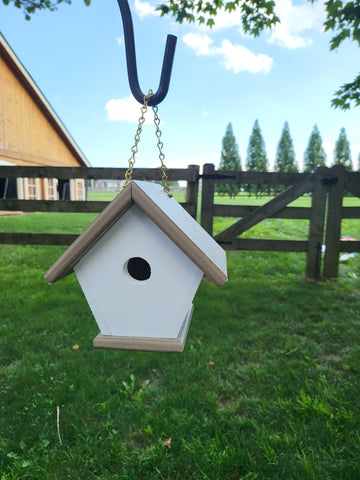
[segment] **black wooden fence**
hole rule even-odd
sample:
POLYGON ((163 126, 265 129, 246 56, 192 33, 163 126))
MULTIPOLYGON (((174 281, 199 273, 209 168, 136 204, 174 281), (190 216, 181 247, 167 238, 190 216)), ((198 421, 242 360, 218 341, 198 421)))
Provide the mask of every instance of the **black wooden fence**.
MULTIPOLYGON (((360 241, 346 242, 341 240, 341 220, 345 218, 360 219, 360 207, 342 207, 343 192, 348 191, 355 196, 360 196, 360 172, 346 172, 340 165, 331 168, 321 167, 311 173, 240 172, 216 171, 213 164, 205 164, 201 175, 199 166, 190 165, 185 169, 172 169, 168 171, 169 181, 187 181, 185 202, 181 204, 196 219, 198 215, 198 197, 201 189, 201 202, 200 223, 212 236, 214 216, 241 218, 232 225, 214 237, 224 249, 299 252, 307 253, 305 277, 311 279, 336 277, 338 273, 339 257, 340 252, 360 252, 360 241), (267 203, 259 207, 243 205, 220 205, 215 203, 215 183, 229 183, 267 185, 273 186, 282 185, 289 187, 267 203), (308 238, 304 240, 293 239, 289 240, 243 238, 238 236, 266 218, 305 219, 309 221, 308 238), (306 193, 311 194, 311 207, 289 207, 289 203, 306 193), (322 256, 322 245, 325 245, 325 254, 322 256)), ((0 166, 0 178, 56 178, 60 180, 73 178, 94 179, 123 179, 126 169, 113 168, 0 166)), ((0 210, 5 211, 41 212, 101 212, 108 202, 98 201, 34 200, 0 199, 0 210)), ((69 245, 78 236, 70 234, 30 233, 0 232, 0 243, 50 245, 69 245)), ((135 169, 133 175, 134 180, 159 180, 159 169, 135 169)))

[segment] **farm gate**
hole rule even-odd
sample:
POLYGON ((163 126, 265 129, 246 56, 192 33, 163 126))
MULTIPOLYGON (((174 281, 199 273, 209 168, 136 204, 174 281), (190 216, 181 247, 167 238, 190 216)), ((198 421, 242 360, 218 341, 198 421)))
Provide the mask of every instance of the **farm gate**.
POLYGON ((341 240, 341 219, 346 218, 360 219, 360 207, 343 207, 343 198, 345 189, 355 196, 360 196, 360 172, 347 172, 340 164, 331 168, 321 167, 310 173, 245 172, 215 171, 213 164, 205 164, 203 170, 202 204, 201 211, 201 224, 209 233, 213 234, 213 220, 215 216, 242 217, 238 221, 215 236, 215 240, 227 250, 249 250, 303 252, 307 254, 305 275, 307 279, 332 278, 338 276, 339 252, 360 252, 360 241, 347 242, 341 240), (229 183, 267 185, 290 185, 287 189, 262 206, 234 206, 214 204, 215 183, 229 183), (308 240, 287 240, 244 238, 238 236, 267 218, 300 219, 309 219, 308 240), (311 207, 292 207, 287 205, 306 193, 311 194, 311 207), (322 246, 325 245, 324 258, 322 253, 322 246))

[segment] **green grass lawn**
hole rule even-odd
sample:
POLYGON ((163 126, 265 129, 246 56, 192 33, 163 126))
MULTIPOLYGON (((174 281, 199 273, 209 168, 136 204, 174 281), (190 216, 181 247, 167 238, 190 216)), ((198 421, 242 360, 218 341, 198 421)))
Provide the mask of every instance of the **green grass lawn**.
MULTIPOLYGON (((65 249, 61 247, 0 246, 0 284, 1 298, 0 337, 0 480, 82 479, 86 480, 151 479, 230 479, 321 480, 358 479, 360 468, 360 254, 340 265, 340 278, 317 285, 304 283, 305 255, 262 252, 228 252, 229 280, 221 289, 203 281, 194 300, 195 309, 184 353, 174 354, 96 350, 91 343, 99 330, 73 274, 49 287, 42 275, 65 249), (57 409, 59 413, 59 431, 57 427, 57 409)), ((78 233, 96 216, 91 214, 36 214, 0 219, 0 228, 9 231, 53 231, 78 233)), ((352 220, 344 226, 360 238, 359 221, 352 220)), ((288 235, 297 236, 297 222, 287 221, 288 235)))

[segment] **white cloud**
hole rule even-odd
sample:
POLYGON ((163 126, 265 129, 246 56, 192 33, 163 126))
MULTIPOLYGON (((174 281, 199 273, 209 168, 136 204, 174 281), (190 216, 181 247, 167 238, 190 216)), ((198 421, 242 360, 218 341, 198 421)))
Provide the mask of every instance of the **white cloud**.
POLYGON ((205 35, 201 35, 190 33, 183 37, 184 43, 195 51, 196 55, 210 55, 215 52, 209 48, 213 44, 213 40, 209 36, 205 35))
MULTIPOLYGON (((122 99, 112 99, 107 102, 105 107, 108 113, 108 120, 113 121, 119 121, 138 122, 138 120, 141 115, 141 106, 135 99, 132 95, 128 98, 122 99)), ((149 124, 153 122, 153 116, 152 112, 148 110, 147 114, 145 117, 145 123, 149 124)))
POLYGON ((319 2, 310 3, 306 2, 296 5, 292 4, 292 0, 277 0, 275 9, 276 13, 280 19, 280 23, 275 26, 269 36, 269 43, 273 43, 293 49, 307 46, 313 43, 310 33, 316 31, 320 32, 322 29, 322 25, 325 18, 323 4, 319 2))
POLYGON ((256 55, 242 45, 234 45, 227 39, 222 42, 222 46, 219 50, 223 56, 223 60, 222 62, 227 70, 231 70, 236 74, 242 71, 248 71, 252 73, 257 73, 261 72, 268 73, 271 69, 273 62, 272 58, 264 54, 256 55))
POLYGON ((233 11, 231 12, 227 11, 223 8, 219 10, 218 11, 216 17, 214 17, 215 25, 213 26, 213 30, 218 30, 226 28, 237 27, 241 27, 241 18, 240 11, 233 11))
POLYGON ((135 0, 134 4, 136 13, 141 19, 146 17, 159 15, 159 12, 156 11, 156 7, 148 2, 147 1, 135 0))
POLYGON ((224 66, 224 69, 231 70, 236 74, 242 71, 248 71, 252 73, 258 73, 260 72, 269 73, 273 63, 273 59, 265 54, 256 55, 242 45, 234 45, 227 39, 223 40, 221 46, 217 47, 209 36, 196 34, 188 34, 183 37, 183 41, 191 48, 195 51, 196 55, 212 55, 220 57, 220 64, 224 66))

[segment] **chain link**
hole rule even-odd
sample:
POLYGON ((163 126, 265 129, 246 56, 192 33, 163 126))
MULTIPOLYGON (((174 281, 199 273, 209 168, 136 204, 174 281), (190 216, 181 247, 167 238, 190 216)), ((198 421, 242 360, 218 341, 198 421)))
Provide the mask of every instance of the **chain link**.
MULTIPOLYGON (((153 94, 152 90, 149 90, 148 94, 144 96, 144 102, 141 108, 141 116, 138 121, 138 126, 137 131, 134 138, 135 142, 131 150, 132 154, 128 161, 129 167, 125 174, 125 181, 121 189, 122 191, 132 179, 133 167, 135 163, 135 156, 138 151, 138 144, 140 141, 140 136, 142 131, 142 127, 145 121, 145 115, 147 111, 148 105, 148 101, 153 94)), ((161 141, 161 137, 162 133, 159 127, 160 123, 160 119, 158 115, 158 108, 156 105, 152 107, 154 114, 154 122, 156 129, 155 133, 158 140, 157 142, 157 146, 159 150, 159 158, 161 163, 162 179, 164 187, 163 188, 169 197, 172 197, 169 186, 167 184, 168 177, 166 173, 166 167, 164 163, 165 156, 162 150, 163 148, 163 142, 161 141)))

